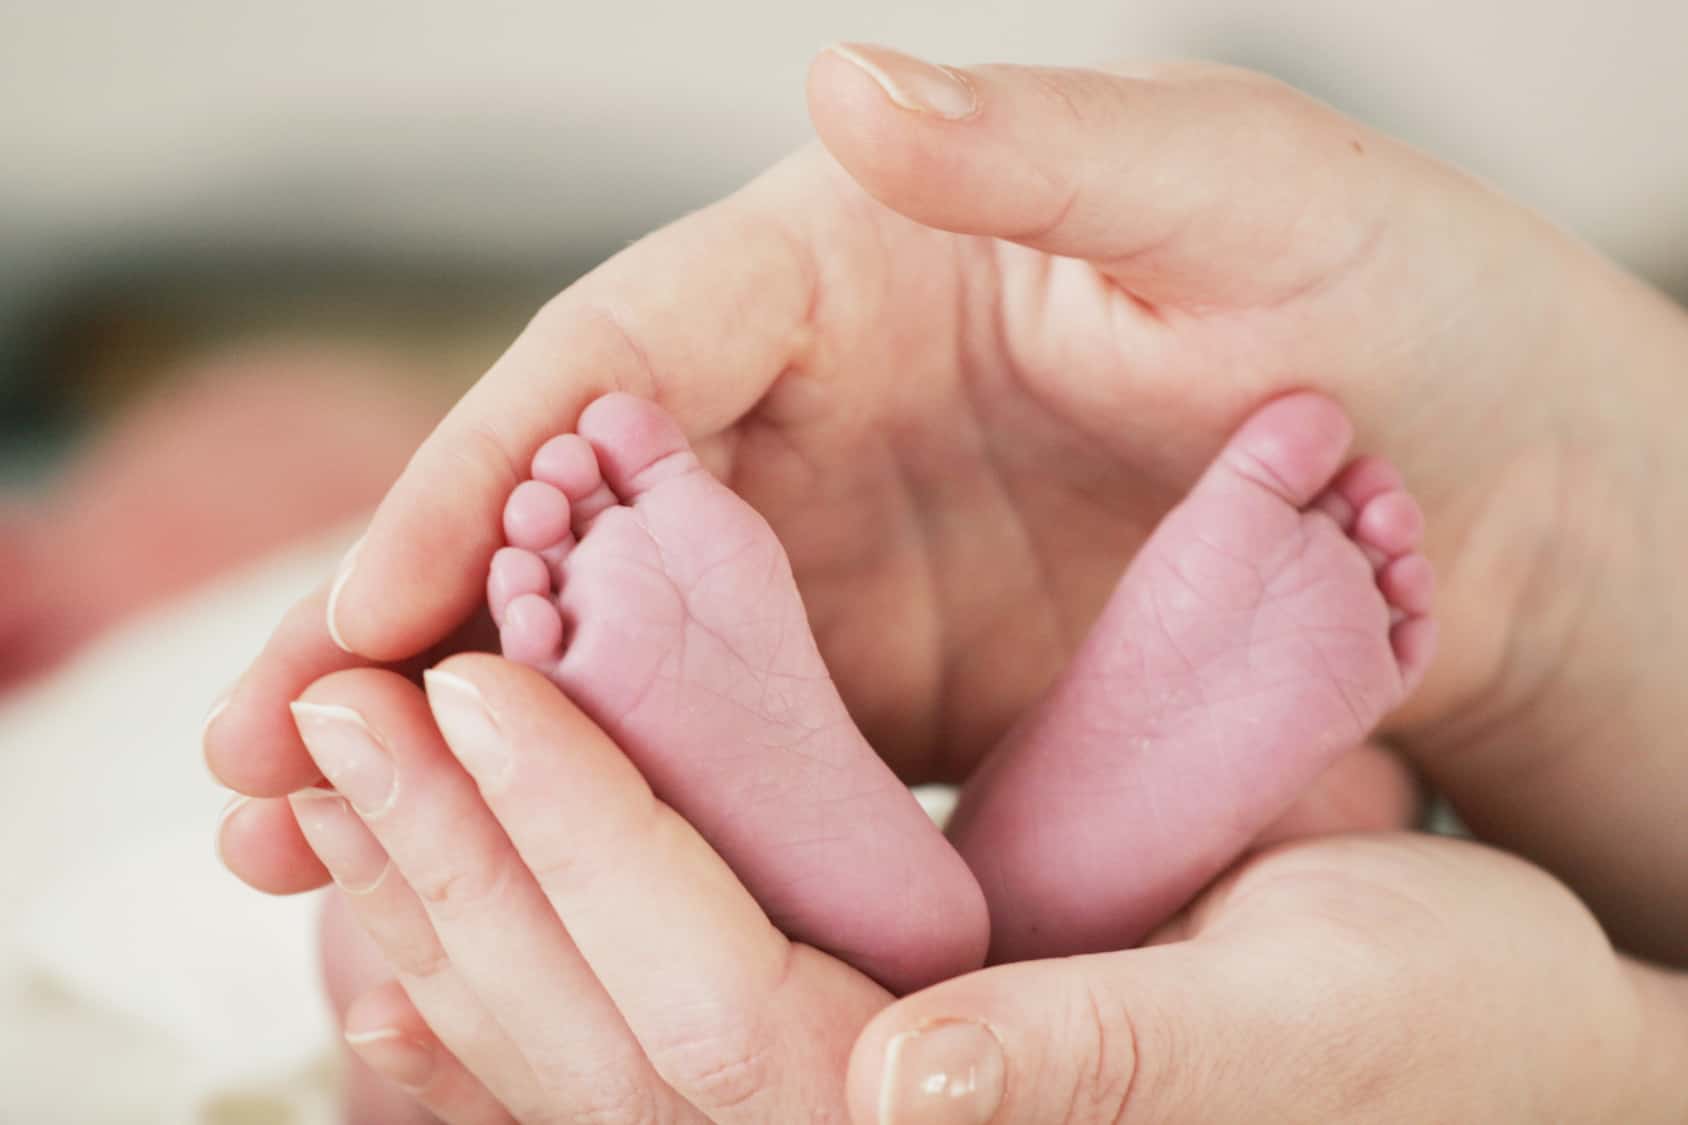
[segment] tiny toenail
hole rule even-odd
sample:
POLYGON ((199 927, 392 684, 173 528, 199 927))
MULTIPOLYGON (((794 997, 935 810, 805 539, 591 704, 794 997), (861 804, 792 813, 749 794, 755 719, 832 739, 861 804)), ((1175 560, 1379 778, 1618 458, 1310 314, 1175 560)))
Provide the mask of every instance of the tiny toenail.
POLYGON ((423 673, 430 704, 443 737, 464 766, 484 789, 499 784, 509 775, 512 760, 507 743, 481 693, 472 682, 455 674, 430 668, 423 673))
POLYGON ((340 562, 330 590, 325 613, 327 629, 334 643, 344 651, 350 653, 354 651, 346 642, 340 632, 337 621, 337 612, 339 600, 356 564, 358 556, 364 544, 364 537, 360 537, 347 551, 340 562))
POLYGON ((887 1047, 879 1107, 880 1125, 985 1125, 997 1113, 1005 1091, 1006 1065, 1000 1038, 986 1023, 972 1020, 938 1020, 896 1035, 887 1047))
POLYGON ((360 713, 350 707, 295 701, 290 706, 298 729, 313 759, 325 778, 364 816, 377 815, 390 807, 397 792, 395 765, 391 753, 360 713))
POLYGON ((397 1029, 388 1028, 362 1032, 345 1032, 344 1039, 371 1068, 413 1094, 425 1089, 433 1075, 435 1067, 433 1053, 427 1045, 408 1038, 397 1029))
POLYGON ((387 856, 343 796, 329 789, 311 788, 292 793, 288 799, 301 832, 314 853, 326 868, 338 887, 347 894, 359 896, 371 893, 383 883, 391 865, 387 856))

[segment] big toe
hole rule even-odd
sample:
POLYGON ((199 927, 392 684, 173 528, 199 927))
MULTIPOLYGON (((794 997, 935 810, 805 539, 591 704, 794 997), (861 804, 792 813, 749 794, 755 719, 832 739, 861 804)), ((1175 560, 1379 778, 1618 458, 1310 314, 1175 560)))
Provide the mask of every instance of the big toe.
POLYGON ((1353 437, 1352 424, 1338 403, 1317 392, 1298 392, 1271 401, 1251 415, 1233 435, 1216 464, 1214 470, 1268 490, 1293 508, 1304 508, 1323 491, 1344 462, 1353 437))
POLYGON ((684 433, 668 413, 654 403, 620 391, 598 398, 583 411, 576 429, 595 451, 605 480, 623 500, 631 501, 664 480, 690 470, 696 463, 684 433))

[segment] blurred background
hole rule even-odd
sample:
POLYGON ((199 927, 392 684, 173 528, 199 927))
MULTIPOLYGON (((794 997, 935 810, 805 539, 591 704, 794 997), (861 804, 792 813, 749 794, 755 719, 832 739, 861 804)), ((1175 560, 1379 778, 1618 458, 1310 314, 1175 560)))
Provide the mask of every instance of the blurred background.
POLYGON ((264 901, 219 875, 207 844, 218 798, 196 763, 193 732, 206 701, 246 661, 284 605, 321 574, 428 427, 547 297, 628 241, 724 194, 809 137, 802 83, 810 56, 833 39, 877 40, 948 62, 1096 63, 1113 57, 1202 56, 1264 69, 1490 180, 1681 298, 1688 288, 1688 6, 1671 0, 1432 0, 1384 6, 1328 0, 859 1, 848 4, 338 0, 256 5, 215 0, 0 0, 0 792, 0 1121, 307 1121, 331 1119, 333 1070, 308 956, 308 905, 264 901))

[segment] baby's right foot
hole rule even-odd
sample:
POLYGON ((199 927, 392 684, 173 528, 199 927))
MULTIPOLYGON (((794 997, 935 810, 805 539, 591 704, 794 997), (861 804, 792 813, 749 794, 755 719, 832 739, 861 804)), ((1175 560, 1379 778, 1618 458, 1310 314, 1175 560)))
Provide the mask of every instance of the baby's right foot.
POLYGON ((692 822, 788 934, 837 954, 897 992, 911 990, 979 966, 988 937, 984 900, 968 868, 859 733, 819 655, 783 550, 763 518, 700 465, 677 425, 657 406, 625 394, 611 394, 587 407, 574 433, 553 438, 532 460, 533 479, 516 487, 504 511, 509 546, 494 556, 488 596, 506 656, 541 670, 614 737, 663 800, 692 822))
POLYGON ((1134 946, 1227 866, 1342 752, 1360 743, 1423 677, 1433 647, 1431 567, 1418 552, 1423 517, 1393 468, 1374 458, 1343 464, 1352 429, 1340 408, 1322 396, 1300 392, 1267 404, 1246 421, 1185 500, 1162 522, 1127 570, 1088 638, 1047 698, 1022 721, 969 785, 951 827, 956 843, 978 874, 992 910, 992 960, 1090 952, 1134 946))

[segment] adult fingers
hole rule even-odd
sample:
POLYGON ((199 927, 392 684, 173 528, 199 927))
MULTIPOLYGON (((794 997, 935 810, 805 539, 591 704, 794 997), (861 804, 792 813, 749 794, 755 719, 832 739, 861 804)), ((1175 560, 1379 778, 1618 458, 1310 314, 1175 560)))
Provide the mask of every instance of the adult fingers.
POLYGON ((738 879, 690 825, 659 800, 624 753, 553 685, 534 671, 496 658, 466 654, 426 674, 429 703, 449 746, 479 784, 481 794, 663 1078, 714 1121, 727 1122, 798 1120, 842 1104, 842 1075, 856 1033, 890 996, 865 976, 780 934, 738 879))
POLYGON ((316 889, 329 881, 330 876, 302 835, 290 804, 284 798, 252 798, 238 795, 227 804, 215 831, 217 852, 230 871, 254 889, 270 894, 289 895, 316 889))
POLYGON ((325 587, 300 600, 283 619, 259 656, 222 699, 213 704, 202 729, 202 750, 208 768, 219 781, 238 792, 257 797, 279 797, 314 784, 321 775, 305 751, 286 705, 319 677, 367 663, 333 644, 322 628, 329 593, 325 587))
MULTIPOLYGON (((551 1100, 517 1046, 487 1010, 453 962, 435 932, 421 900, 344 798, 330 791, 314 789, 290 796, 300 827, 341 890, 340 905, 353 918, 433 1030, 505 1106, 524 1114, 543 1114, 551 1100)), ((332 970, 349 950, 324 948, 332 970)))
POLYGON ((496 1097, 440 1042, 396 980, 376 986, 355 1000, 346 1012, 344 1040, 366 1065, 411 1095, 419 1103, 447 1125, 507 1125, 515 1120, 496 1097))
MULTIPOLYGON (((311 786, 320 779, 320 773, 303 746, 288 705, 319 677, 370 664, 333 643, 322 626, 331 595, 326 585, 293 605, 257 659, 209 710, 201 731, 202 751, 208 768, 221 783, 238 792, 257 797, 278 797, 311 786)), ((467 615, 440 644, 441 651, 490 650, 497 646, 497 635, 486 613, 467 615)), ((414 678, 435 654, 423 653, 413 659, 393 664, 394 669, 414 678)))
POLYGON ((662 1081, 457 764, 447 752, 415 686, 391 673, 358 669, 319 681, 295 707, 303 739, 338 794, 316 791, 292 797, 304 833, 350 898, 358 917, 401 972, 401 981, 442 1041, 522 1120, 607 1120, 694 1121, 698 1116, 662 1081), (456 1024, 441 1023, 441 1005, 428 1003, 415 986, 444 975, 461 981, 465 992, 448 1013, 456 1024), (537 1079, 537 1089, 500 1078, 524 1067, 537 1079))
POLYGON ((924 224, 963 233, 995 236, 1096 264, 1128 290, 1151 302, 1208 307, 1271 302, 1295 293, 1362 253, 1377 232, 1384 204, 1392 199, 1388 162, 1399 159, 1395 146, 1307 97, 1256 74, 1211 65, 1160 66, 1131 75, 1109 71, 992 65, 960 69, 935 65, 883 47, 851 44, 829 48, 812 64, 809 86, 810 113, 824 144, 864 188, 890 207, 924 224))
POLYGON ((384 916, 393 929, 377 942, 391 954, 404 943, 437 944, 437 959, 421 958, 425 965, 449 966, 507 1040, 500 1065, 524 1061, 539 1083, 532 1100, 514 1101, 457 1036, 437 1021, 435 1009, 411 992, 437 1034, 519 1117, 570 1120, 575 1117, 688 1123, 696 1115, 657 1075, 625 1022, 463 773, 446 749, 415 685, 389 673, 362 669, 318 681, 294 707, 301 737, 338 795, 298 794, 291 798, 305 834, 343 889, 350 890, 337 862, 323 847, 347 845, 362 832, 390 859, 393 874, 416 908, 375 910, 385 873, 352 904, 367 928, 384 916))
POLYGON ((989 968, 904 999, 873 1020, 857 1045, 851 1067, 851 1107, 858 1123, 939 1120, 979 1125, 1284 1120, 1379 1122, 1442 1120, 1642 1120, 1635 1107, 1675 1105, 1663 1076, 1661 1046, 1638 999, 1633 971, 1614 956, 1590 916, 1564 889, 1533 867, 1474 845, 1404 835, 1348 838, 1281 849, 1245 866, 1199 901, 1171 940, 1134 951, 989 968))

